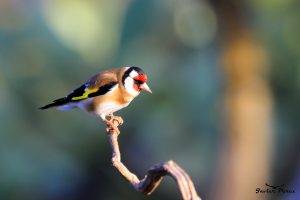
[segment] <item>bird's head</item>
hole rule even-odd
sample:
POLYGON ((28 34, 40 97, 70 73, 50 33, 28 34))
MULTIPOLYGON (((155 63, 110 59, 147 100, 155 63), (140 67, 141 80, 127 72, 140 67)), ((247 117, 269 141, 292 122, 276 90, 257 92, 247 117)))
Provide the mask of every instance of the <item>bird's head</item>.
POLYGON ((129 67, 126 67, 122 80, 123 84, 125 88, 128 93, 134 96, 136 96, 143 90, 148 91, 146 92, 152 93, 151 89, 149 87, 146 82, 147 82, 147 76, 145 72, 140 68, 138 67, 133 66, 129 67))

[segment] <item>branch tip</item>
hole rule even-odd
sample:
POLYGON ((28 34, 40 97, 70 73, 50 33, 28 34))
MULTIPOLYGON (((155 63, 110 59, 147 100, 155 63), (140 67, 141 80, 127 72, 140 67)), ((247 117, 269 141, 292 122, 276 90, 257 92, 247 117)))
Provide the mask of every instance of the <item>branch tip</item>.
POLYGON ((142 193, 146 195, 151 195, 159 185, 163 178, 163 177, 167 175, 172 177, 176 181, 180 191, 183 200, 201 200, 196 191, 193 183, 189 176, 177 163, 172 160, 167 161, 163 163, 154 165, 148 171, 146 176, 140 181, 137 176, 128 170, 126 166, 122 163, 121 158, 118 142, 118 137, 120 132, 118 126, 123 124, 123 119, 120 117, 111 115, 110 120, 114 126, 109 126, 106 130, 109 137, 109 141, 111 145, 112 151, 112 164, 118 171, 137 191, 142 193))

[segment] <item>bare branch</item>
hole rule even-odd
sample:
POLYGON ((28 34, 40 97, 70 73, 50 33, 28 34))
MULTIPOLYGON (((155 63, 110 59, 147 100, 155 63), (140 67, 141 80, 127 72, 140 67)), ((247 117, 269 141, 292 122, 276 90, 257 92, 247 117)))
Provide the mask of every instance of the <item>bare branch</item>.
POLYGON ((148 170, 147 174, 144 179, 140 180, 136 175, 129 171, 125 165, 121 161, 121 156, 118 143, 118 139, 119 131, 118 126, 122 124, 123 122, 122 118, 117 116, 112 116, 111 121, 114 125, 114 127, 108 127, 107 132, 112 149, 112 164, 127 181, 138 191, 146 195, 151 195, 157 187, 158 187, 164 176, 168 175, 172 177, 176 181, 181 194, 183 200, 201 200, 196 191, 193 183, 188 174, 179 166, 175 162, 171 160, 160 164, 155 165, 148 170))

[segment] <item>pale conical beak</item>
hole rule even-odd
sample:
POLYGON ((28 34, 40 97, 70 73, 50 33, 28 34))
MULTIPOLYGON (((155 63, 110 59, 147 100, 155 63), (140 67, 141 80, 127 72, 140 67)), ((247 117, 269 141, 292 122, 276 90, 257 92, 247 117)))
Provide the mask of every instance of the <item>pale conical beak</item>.
POLYGON ((141 89, 146 91, 152 94, 152 92, 148 85, 145 83, 140 86, 141 89))

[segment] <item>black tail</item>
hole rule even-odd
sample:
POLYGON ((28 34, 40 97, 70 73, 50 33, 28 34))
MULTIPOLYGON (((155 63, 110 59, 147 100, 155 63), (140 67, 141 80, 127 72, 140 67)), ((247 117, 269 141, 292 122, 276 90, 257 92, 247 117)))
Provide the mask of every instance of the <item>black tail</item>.
POLYGON ((48 104, 39 108, 40 109, 45 110, 43 109, 47 109, 49 108, 63 105, 69 102, 69 100, 65 97, 63 98, 57 99, 53 101, 53 103, 48 104))

